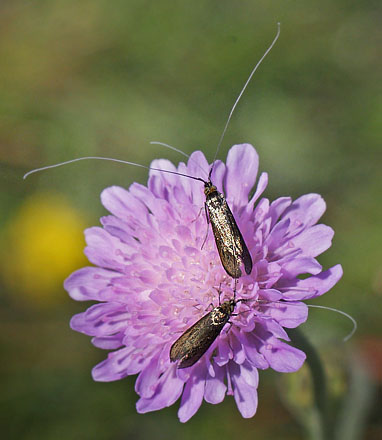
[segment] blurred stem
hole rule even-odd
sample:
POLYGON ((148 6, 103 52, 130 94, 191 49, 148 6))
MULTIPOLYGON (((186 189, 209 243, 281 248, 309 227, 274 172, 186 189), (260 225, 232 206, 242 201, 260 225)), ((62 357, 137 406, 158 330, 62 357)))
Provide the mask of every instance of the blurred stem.
POLYGON ((320 358, 314 347, 300 330, 296 328, 297 329, 290 329, 288 333, 294 345, 306 353, 307 357, 306 362, 310 369, 312 378, 314 399, 316 417, 312 417, 316 420, 315 424, 313 419, 308 427, 312 438, 319 440, 328 440, 331 438, 330 425, 328 418, 328 401, 325 370, 320 358))
POLYGON ((375 390, 371 383, 369 373, 366 366, 361 359, 356 356, 349 356, 349 369, 348 373, 349 377, 349 386, 348 391, 343 400, 343 404, 336 425, 334 439, 339 440, 343 439, 354 440, 364 438, 367 419, 373 404, 375 390))

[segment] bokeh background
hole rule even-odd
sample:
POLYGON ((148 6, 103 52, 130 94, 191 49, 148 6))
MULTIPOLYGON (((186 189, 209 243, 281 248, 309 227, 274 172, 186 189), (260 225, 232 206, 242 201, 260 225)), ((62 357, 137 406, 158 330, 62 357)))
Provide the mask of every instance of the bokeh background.
POLYGON ((381 415, 382 349, 381 336, 382 284, 381 121, 380 68, 378 54, 381 48, 379 1, 309 0, 206 1, 82 0, 5 0, 0 3, 0 291, 0 348, 0 426, 3 439, 102 439, 235 438, 308 439, 312 413, 308 370, 289 375, 261 371, 258 414, 253 419, 242 419, 231 397, 218 406, 206 405, 184 426, 176 418, 177 406, 143 416, 135 413, 134 377, 115 383, 94 383, 89 370, 107 354, 91 346, 89 338, 68 329, 71 315, 83 311, 87 304, 71 301, 61 285, 73 269, 85 266, 83 228, 99 224, 99 216, 105 213, 98 196, 109 185, 129 186, 133 181, 146 182, 146 170, 104 162, 83 162, 33 175, 23 182, 22 175, 33 168, 85 155, 105 155, 147 164, 154 158, 165 157, 177 162, 183 157, 148 143, 153 140, 167 142, 188 152, 201 148, 211 161, 231 106, 251 70, 275 36, 277 21, 282 22, 281 38, 254 77, 236 111, 218 156, 222 160, 233 143, 251 142, 260 154, 260 170, 269 172, 270 182, 265 195, 270 198, 319 192, 329 206, 323 220, 337 231, 332 247, 319 261, 326 267, 341 262, 345 276, 333 290, 315 303, 344 309, 356 318, 360 329, 346 345, 341 342, 352 326, 346 319, 326 311, 311 310, 309 322, 302 327, 323 358, 329 381, 331 415, 337 439, 382 438, 381 415))

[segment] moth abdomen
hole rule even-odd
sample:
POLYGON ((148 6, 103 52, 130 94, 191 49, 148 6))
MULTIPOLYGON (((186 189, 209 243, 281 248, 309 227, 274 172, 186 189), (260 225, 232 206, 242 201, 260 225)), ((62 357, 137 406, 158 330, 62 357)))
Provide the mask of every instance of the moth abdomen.
POLYGON ((178 369, 190 367, 195 364, 206 352, 219 335, 233 313, 236 305, 240 300, 231 299, 216 307, 201 318, 189 328, 175 341, 170 350, 170 358, 171 362, 179 361, 177 367, 178 369))

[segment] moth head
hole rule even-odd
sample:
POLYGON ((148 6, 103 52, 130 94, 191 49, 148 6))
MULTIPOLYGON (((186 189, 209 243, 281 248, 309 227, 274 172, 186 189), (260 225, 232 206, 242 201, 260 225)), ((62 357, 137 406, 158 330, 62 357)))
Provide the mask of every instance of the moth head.
POLYGON ((225 301, 220 307, 223 312, 223 313, 231 315, 234 311, 237 302, 236 300, 232 298, 232 299, 225 301))
POLYGON ((211 181, 210 180, 205 182, 204 183, 204 190, 205 196, 207 196, 217 191, 217 188, 213 185, 211 181))

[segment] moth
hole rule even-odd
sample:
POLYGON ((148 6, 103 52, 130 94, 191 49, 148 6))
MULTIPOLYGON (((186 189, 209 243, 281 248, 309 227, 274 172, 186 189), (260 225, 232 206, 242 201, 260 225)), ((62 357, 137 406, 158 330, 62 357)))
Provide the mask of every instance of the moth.
MULTIPOLYGON (((132 162, 117 159, 93 156, 89 157, 82 157, 32 170, 24 175, 24 179, 30 174, 44 170, 83 160, 91 159, 106 160, 132 165, 148 169, 187 177, 204 183, 204 193, 206 198, 205 207, 207 222, 211 224, 218 252, 223 266, 228 275, 235 279, 241 277, 242 273, 240 266, 244 264, 245 272, 249 275, 252 270, 253 263, 246 244, 223 194, 220 193, 211 181, 211 177, 216 158, 233 113, 241 97, 257 69, 276 42, 280 33, 280 26, 279 23, 277 33, 273 41, 264 54, 252 70, 249 76, 232 107, 219 141, 208 177, 207 181, 199 177, 192 176, 173 171, 153 168, 132 162)), ((158 144, 167 147, 184 155, 189 157, 186 153, 176 148, 160 142, 150 142, 153 144, 158 144)))
MULTIPOLYGON (((192 176, 169 170, 157 170, 164 172, 184 176, 202 182, 204 186, 205 201, 204 206, 207 223, 211 225, 216 245, 223 267, 229 276, 235 279, 239 278, 243 275, 240 267, 243 263, 247 276, 251 273, 253 265, 252 259, 250 253, 228 204, 223 194, 218 191, 216 186, 212 183, 211 178, 215 162, 215 158, 208 173, 208 181, 198 177, 192 176)), ((183 151, 162 142, 152 142, 150 143, 163 146, 181 153, 188 157, 183 151)))
POLYGON ((253 265, 252 259, 245 242, 225 198, 210 181, 204 182, 204 192, 206 197, 205 208, 207 222, 211 224, 218 252, 223 266, 226 272, 233 278, 239 278, 242 274, 240 267, 243 262, 245 271, 248 275, 251 273, 253 265))
MULTIPOLYGON (((235 279, 241 277, 242 273, 240 266, 244 263, 245 271, 249 276, 252 270, 253 263, 246 244, 231 211, 223 194, 220 193, 211 181, 211 177, 214 161, 209 172, 208 180, 174 171, 155 168, 132 162, 116 159, 93 156, 91 157, 83 157, 36 169, 30 171, 24 175, 24 179, 31 174, 43 170, 83 160, 92 159, 107 160, 136 166, 152 170, 181 176, 202 182, 204 184, 205 204, 205 210, 207 222, 211 224, 218 252, 223 266, 228 275, 235 279)), ((166 144, 158 142, 152 142, 172 149, 179 150, 166 144)))
POLYGON ((242 299, 237 300, 233 298, 214 308, 200 319, 183 333, 174 343, 171 347, 170 352, 170 358, 171 362, 179 361, 177 367, 179 369, 190 367, 196 363, 205 353, 219 335, 225 325, 229 320, 233 313, 238 302, 245 301, 242 299))
MULTIPOLYGON (((253 265, 252 258, 234 217, 223 194, 218 191, 215 185, 211 182, 211 177, 216 158, 216 154, 208 174, 208 181, 202 178, 184 174, 175 171, 154 169, 156 170, 186 177, 202 182, 204 186, 205 201, 204 206, 207 223, 211 225, 216 245, 223 267, 229 276, 235 279, 239 278, 243 275, 240 267, 243 263, 247 276, 251 273, 253 265)), ((189 158, 187 154, 177 148, 161 142, 151 142, 151 144, 160 145, 178 152, 189 158)))

